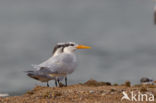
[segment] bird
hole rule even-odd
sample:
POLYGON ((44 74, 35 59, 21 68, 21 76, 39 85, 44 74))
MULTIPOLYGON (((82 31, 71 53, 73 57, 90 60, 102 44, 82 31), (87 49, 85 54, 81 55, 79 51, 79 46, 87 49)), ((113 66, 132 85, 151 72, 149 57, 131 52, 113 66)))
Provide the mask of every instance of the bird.
POLYGON ((153 82, 153 80, 147 77, 143 77, 140 79, 140 83, 143 84, 152 84, 153 82))
MULTIPOLYGON (((39 74, 45 74, 43 75, 49 78, 47 81, 44 81, 47 82, 47 87, 48 85, 48 81, 51 80, 55 80, 55 86, 57 86, 57 81, 58 83, 64 79, 65 79, 65 86, 67 86, 67 75, 68 75, 74 72, 77 66, 77 60, 76 56, 74 52, 79 49, 90 49, 91 47, 83 45, 77 44, 74 42, 68 42, 64 43, 58 43, 55 47, 53 51, 53 56, 49 58, 49 59, 42 63, 34 67, 38 68, 36 69, 38 70, 32 72, 35 72, 39 74)), ((28 74, 27 75, 33 78, 41 81, 43 82, 45 82, 41 79, 35 77, 35 78, 29 75, 30 71, 27 71, 28 74)))

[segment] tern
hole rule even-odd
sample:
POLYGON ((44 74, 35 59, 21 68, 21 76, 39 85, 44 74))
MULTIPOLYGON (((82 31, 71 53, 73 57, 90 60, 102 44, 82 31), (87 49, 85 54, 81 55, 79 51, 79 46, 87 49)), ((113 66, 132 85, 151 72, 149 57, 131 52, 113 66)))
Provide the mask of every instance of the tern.
POLYGON ((53 54, 49 59, 42 63, 33 67, 37 69, 38 70, 32 71, 26 71, 27 75, 32 78, 38 80, 42 82, 47 82, 47 86, 49 86, 48 81, 53 80, 55 80, 55 84, 57 87, 57 82, 59 83, 61 81, 65 78, 65 86, 67 86, 67 75, 73 73, 75 70, 77 66, 77 62, 76 55, 73 53, 78 49, 87 49, 91 48, 91 47, 83 45, 80 45, 73 42, 68 42, 66 43, 59 43, 54 47, 53 54))

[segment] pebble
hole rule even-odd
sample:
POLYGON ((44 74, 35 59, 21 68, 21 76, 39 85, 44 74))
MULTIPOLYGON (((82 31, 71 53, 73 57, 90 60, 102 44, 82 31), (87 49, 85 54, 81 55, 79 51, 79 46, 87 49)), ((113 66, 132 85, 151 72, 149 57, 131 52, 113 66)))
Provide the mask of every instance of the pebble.
POLYGON ((107 94, 105 93, 100 94, 103 96, 104 96, 107 94))
POLYGON ((96 91, 90 90, 89 93, 94 93, 96 91))

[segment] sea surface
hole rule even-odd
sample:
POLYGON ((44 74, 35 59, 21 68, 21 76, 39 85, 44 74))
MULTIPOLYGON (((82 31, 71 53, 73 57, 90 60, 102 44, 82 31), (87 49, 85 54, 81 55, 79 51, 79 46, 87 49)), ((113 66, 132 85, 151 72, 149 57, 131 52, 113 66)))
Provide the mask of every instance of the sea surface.
MULTIPOLYGON (((68 77, 69 84, 79 83, 84 82, 90 79, 94 79, 100 81, 108 81, 114 83, 123 83, 127 80, 131 80, 132 84, 139 83, 140 77, 148 77, 156 80, 156 26, 153 21, 153 9, 156 4, 153 0, 1 0, 0 3, 0 93, 8 93, 12 95, 17 95, 31 89, 36 85, 40 85, 44 86, 45 84, 41 83, 26 76, 24 71, 33 70, 32 65, 34 64, 38 64, 49 58, 52 54, 52 50, 56 43, 61 42, 73 41, 80 44, 84 44, 93 47, 89 50, 77 50, 76 54, 78 58, 78 66, 75 72, 68 77)), ((54 86, 54 82, 52 80, 49 85, 54 86)))

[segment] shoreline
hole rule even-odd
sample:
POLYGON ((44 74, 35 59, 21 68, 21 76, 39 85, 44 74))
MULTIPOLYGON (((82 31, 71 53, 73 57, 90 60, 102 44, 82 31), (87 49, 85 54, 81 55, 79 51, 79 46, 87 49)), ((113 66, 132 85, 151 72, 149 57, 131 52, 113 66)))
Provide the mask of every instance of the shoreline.
MULTIPOLYGON (((129 96, 132 91, 135 93, 144 93, 142 94, 151 93, 154 95, 155 102, 156 101, 156 85, 150 85, 152 84, 144 85, 140 84, 132 86, 130 84, 128 81, 121 85, 114 84, 112 85, 111 83, 107 82, 98 82, 94 80, 93 80, 86 81, 88 82, 78 84, 70 85, 66 87, 53 87, 37 86, 33 89, 28 91, 24 94, 20 96, 1 97, 0 98, 0 103, 116 103, 121 102, 121 98, 123 97, 123 91, 127 93, 128 93, 129 96)), ((122 103, 132 103, 133 102, 132 101, 126 100, 122 100, 122 103)), ((151 102, 143 101, 140 103, 155 103, 153 102, 151 102)), ((134 102, 133 103, 138 103, 138 101, 133 101, 134 102)))

